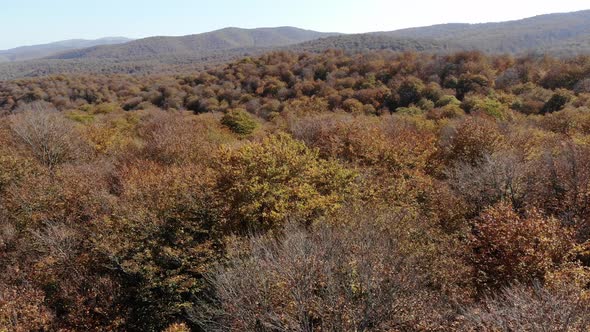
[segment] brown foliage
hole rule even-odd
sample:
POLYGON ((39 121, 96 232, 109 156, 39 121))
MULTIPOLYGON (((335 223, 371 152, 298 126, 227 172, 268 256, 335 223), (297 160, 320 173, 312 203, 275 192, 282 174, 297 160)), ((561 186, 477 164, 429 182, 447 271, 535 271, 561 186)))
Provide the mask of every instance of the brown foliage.
POLYGON ((329 51, 324 53, 275 52, 204 70, 173 75, 65 75, 0 82, 0 206, 0 326, 0 330, 107 330, 175 331, 198 330, 197 320, 212 328, 316 330, 448 330, 464 326, 470 330, 536 329, 534 319, 560 330, 568 316, 573 330, 584 328, 586 313, 577 306, 577 299, 586 296, 590 261, 590 95, 587 90, 588 56, 569 59, 530 56, 515 58, 472 52, 446 54, 329 51), (453 323, 462 306, 467 307, 464 320, 453 323), (573 294, 567 279, 572 279, 582 295, 573 294), (531 288, 534 279, 544 282, 544 288, 531 288), (552 316, 550 306, 560 306, 552 316))
POLYGON ((45 330, 49 328, 53 317, 50 311, 44 304, 44 297, 42 291, 33 289, 29 287, 13 287, 0 283, 0 330, 4 331, 25 332, 39 330, 45 330))
POLYGON ((485 210, 476 221, 471 241, 473 252, 472 262, 477 271, 477 280, 481 286, 494 288, 504 286, 517 281, 525 282, 537 279, 542 280, 547 272, 552 270, 565 260, 567 253, 572 248, 570 233, 562 228, 557 220, 542 216, 540 212, 535 209, 528 210, 525 216, 521 216, 515 212, 510 204, 502 202, 485 210))

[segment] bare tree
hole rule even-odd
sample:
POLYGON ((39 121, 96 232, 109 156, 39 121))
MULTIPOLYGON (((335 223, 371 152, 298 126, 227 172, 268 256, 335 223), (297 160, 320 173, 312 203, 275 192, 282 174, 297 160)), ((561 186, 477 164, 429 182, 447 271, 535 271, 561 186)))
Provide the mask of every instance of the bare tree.
POLYGON ((521 156, 512 151, 502 151, 491 154, 485 155, 480 163, 476 165, 468 163, 458 163, 446 173, 449 178, 449 183, 453 189, 463 197, 471 206, 474 214, 477 214, 479 209, 492 205, 500 201, 508 200, 513 206, 518 208, 522 206, 525 198, 528 178, 527 169, 528 166, 521 156))
POLYGON ((482 303, 467 310, 463 317, 464 323, 462 330, 469 331, 588 331, 590 327, 590 307, 588 299, 583 296, 579 289, 565 285, 558 290, 547 290, 538 285, 531 286, 516 285, 504 290, 499 296, 486 299, 482 303))
MULTIPOLYGON (((322 225, 311 231, 293 225, 289 226, 280 240, 273 236, 253 237, 246 242, 246 252, 241 246, 231 251, 228 266, 219 266, 209 278, 216 291, 217 308, 204 306, 196 309, 190 314, 206 331, 382 331, 424 329, 439 324, 443 319, 441 299, 427 288, 424 275, 412 258, 400 248, 398 241, 389 228, 364 220, 354 225, 322 225)), ((391 225, 397 224, 395 220, 391 220, 391 225)))
POLYGON ((51 169, 59 164, 72 159, 75 157, 79 149, 78 141, 73 124, 65 118, 50 105, 38 102, 21 107, 21 109, 11 116, 10 128, 19 142, 25 145, 39 162, 51 169))

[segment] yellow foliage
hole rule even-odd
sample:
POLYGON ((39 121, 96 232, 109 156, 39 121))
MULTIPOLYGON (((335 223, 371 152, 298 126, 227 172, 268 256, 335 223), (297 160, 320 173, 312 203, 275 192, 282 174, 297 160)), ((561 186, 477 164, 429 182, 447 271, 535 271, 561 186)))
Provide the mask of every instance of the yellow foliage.
POLYGON ((165 329, 163 332, 190 332, 190 329, 183 323, 174 323, 165 329))
POLYGON ((96 152, 103 154, 111 154, 120 152, 132 146, 137 146, 137 135, 135 131, 138 120, 136 115, 129 113, 118 113, 116 114, 110 114, 84 127, 83 131, 85 139, 89 142, 96 152))
POLYGON ((354 172, 344 168, 336 162, 320 159, 317 151, 307 148, 304 143, 293 139, 289 135, 282 133, 265 138, 262 142, 253 142, 236 149, 225 148, 221 153, 217 167, 219 171, 218 186, 220 201, 226 202, 225 213, 232 228, 242 231, 257 229, 269 229, 280 225, 288 218, 310 221, 328 211, 336 209, 344 199, 344 195, 354 178, 354 172))

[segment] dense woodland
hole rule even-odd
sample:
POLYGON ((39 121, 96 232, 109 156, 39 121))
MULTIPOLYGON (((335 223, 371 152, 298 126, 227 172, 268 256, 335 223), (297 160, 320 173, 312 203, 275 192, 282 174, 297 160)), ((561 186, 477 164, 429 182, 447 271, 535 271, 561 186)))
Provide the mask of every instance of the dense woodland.
POLYGON ((167 37, 173 40, 163 39, 150 40, 146 43, 132 43, 114 48, 95 48, 102 53, 94 54, 94 48, 61 55, 64 59, 37 59, 29 61, 19 61, 0 64, 0 80, 8 80, 55 75, 72 74, 110 75, 121 74, 138 76, 155 75, 171 75, 202 70, 247 57, 256 57, 272 51, 286 51, 298 53, 309 52, 321 53, 333 49, 342 49, 351 54, 386 50, 398 52, 409 51, 439 53, 463 50, 463 48, 454 44, 421 39, 400 38, 370 34, 343 35, 317 39, 287 46, 281 46, 281 38, 276 41, 279 46, 269 47, 240 47, 223 49, 222 46, 231 47, 227 39, 212 35, 206 37, 209 42, 213 39, 212 45, 223 45, 209 48, 197 35, 184 42, 174 39, 183 37, 167 37), (191 42, 196 44, 193 50, 189 49, 191 42))
POLYGON ((546 53, 566 55, 579 54, 587 54, 590 50, 590 41, 587 37, 590 26, 590 9, 576 12, 542 15, 520 20, 494 23, 468 24, 453 23, 436 25, 428 27, 411 28, 383 33, 385 35, 401 38, 412 38, 419 39, 428 38, 443 42, 452 42, 456 44, 486 52, 499 53, 513 53, 532 52, 540 54, 546 53))
POLYGON ((478 24, 446 24, 390 31, 353 34, 325 33, 291 27, 259 28, 253 29, 227 28, 198 34, 176 37, 152 37, 129 41, 119 38, 108 38, 94 41, 72 40, 0 51, 0 80, 26 78, 62 74, 98 74, 107 75, 120 74, 143 75, 163 74, 167 75, 190 72, 211 66, 238 60, 248 56, 256 57, 271 51, 312 52, 321 53, 331 49, 341 49, 350 54, 377 51, 447 53, 476 50, 492 54, 511 54, 517 56, 531 54, 567 57, 590 53, 590 10, 542 15, 514 21, 478 24), (94 43, 99 46, 88 47, 94 43))
POLYGON ((488 56, 474 51, 443 55, 373 51, 355 55, 332 51, 322 53, 274 52, 201 71, 152 76, 106 75, 61 75, 0 82, 0 271, 0 331, 588 331, 590 324, 590 56, 561 59, 544 56, 488 56))

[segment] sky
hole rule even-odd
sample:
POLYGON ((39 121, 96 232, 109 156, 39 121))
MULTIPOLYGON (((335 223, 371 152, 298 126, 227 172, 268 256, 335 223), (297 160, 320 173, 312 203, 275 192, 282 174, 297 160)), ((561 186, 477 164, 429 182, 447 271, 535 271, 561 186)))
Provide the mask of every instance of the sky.
POLYGON ((158 35, 175 36, 200 33, 231 26, 245 28, 291 26, 325 32, 360 33, 374 31, 389 31, 403 28, 446 23, 483 23, 518 19, 542 14, 590 9, 590 3, 586 0, 497 0, 493 1, 463 0, 334 0, 216 0, 212 1, 188 0, 26 0, 0 0, 0 49, 71 39, 94 39, 109 36, 122 36, 132 38, 139 38, 158 35))

